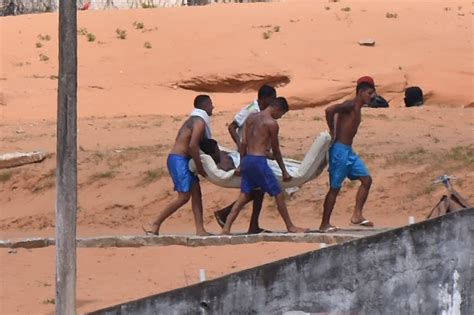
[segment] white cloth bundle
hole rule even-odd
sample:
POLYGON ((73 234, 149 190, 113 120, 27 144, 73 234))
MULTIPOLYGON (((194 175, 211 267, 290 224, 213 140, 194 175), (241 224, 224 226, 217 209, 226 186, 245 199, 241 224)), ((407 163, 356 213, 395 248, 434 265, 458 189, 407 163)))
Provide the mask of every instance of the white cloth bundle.
MULTIPOLYGON (((322 132, 315 140, 309 149, 302 161, 290 159, 284 159, 285 165, 290 175, 294 178, 288 182, 282 182, 281 171, 276 161, 268 160, 268 164, 280 182, 282 188, 299 187, 305 183, 318 177, 325 170, 328 160, 328 153, 331 142, 331 138, 328 132, 322 132)), ((240 188, 240 183, 241 177, 234 175, 234 170, 224 171, 218 168, 212 158, 208 155, 201 153, 201 159, 204 169, 208 175, 206 179, 216 185, 227 188, 240 188)), ((195 169, 194 162, 191 158, 189 166, 193 172, 195 169)), ((230 152, 234 151, 221 147, 222 151, 230 152)))
POLYGON ((211 125, 210 118, 206 111, 201 109, 196 108, 192 110, 191 116, 194 116, 202 118, 206 124, 205 137, 210 139, 212 138, 211 125))

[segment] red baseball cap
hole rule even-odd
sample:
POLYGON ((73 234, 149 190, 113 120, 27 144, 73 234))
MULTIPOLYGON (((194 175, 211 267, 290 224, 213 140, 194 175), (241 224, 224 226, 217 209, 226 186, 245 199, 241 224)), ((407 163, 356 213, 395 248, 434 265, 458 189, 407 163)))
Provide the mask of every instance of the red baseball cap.
POLYGON ((362 84, 360 83, 365 83, 370 84, 375 90, 375 84, 373 78, 369 76, 362 76, 364 77, 360 77, 357 81, 357 85, 362 84))

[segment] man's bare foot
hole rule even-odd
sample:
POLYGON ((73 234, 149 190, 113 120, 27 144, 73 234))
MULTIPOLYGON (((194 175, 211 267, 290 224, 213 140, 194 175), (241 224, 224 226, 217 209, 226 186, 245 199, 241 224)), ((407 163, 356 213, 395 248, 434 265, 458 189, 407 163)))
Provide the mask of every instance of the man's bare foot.
POLYGON ((338 228, 329 224, 325 225, 321 225, 319 229, 319 231, 323 233, 334 232, 338 230, 338 228))
POLYGON ((227 229, 223 228, 221 232, 221 235, 231 235, 231 233, 229 229, 227 229))
POLYGON ((148 226, 143 226, 142 224, 142 228, 146 235, 159 235, 159 232, 160 226, 159 226, 155 224, 152 224, 148 226))
POLYGON ((212 235, 212 234, 204 230, 200 231, 197 231, 196 234, 198 236, 208 236, 212 235))
POLYGON ((288 232, 293 233, 305 233, 309 231, 309 229, 307 228, 302 228, 294 226, 289 228, 288 227, 288 232))

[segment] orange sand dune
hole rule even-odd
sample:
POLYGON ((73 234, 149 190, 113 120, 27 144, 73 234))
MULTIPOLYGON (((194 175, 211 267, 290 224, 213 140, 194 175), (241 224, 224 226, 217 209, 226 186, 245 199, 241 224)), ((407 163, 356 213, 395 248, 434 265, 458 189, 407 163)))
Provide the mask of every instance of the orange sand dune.
MULTIPOLYGON (((401 93, 406 85, 421 85, 430 96, 428 103, 461 107, 473 103, 472 24, 472 7, 470 1, 385 1, 376 3, 367 1, 340 1, 335 3, 323 1, 293 1, 280 3, 228 4, 194 7, 116 11, 87 11, 78 13, 78 25, 96 36, 95 42, 88 42, 86 36, 79 36, 79 116, 106 116, 144 114, 184 114, 189 112, 189 105, 196 92, 175 88, 178 83, 197 77, 220 80, 242 74, 268 75, 287 74, 291 81, 280 93, 294 99, 299 107, 322 105, 345 96, 352 91, 354 79, 367 73, 374 76, 381 92, 396 97, 395 106, 401 106, 401 93), (369 37, 376 40, 376 47, 362 47, 357 44, 357 40, 369 37), (126 39, 117 39, 116 28, 126 30, 126 39), (136 21, 144 23, 144 29, 137 29, 132 25, 136 21), (398 18, 386 18, 386 12, 397 13, 398 18), (143 48, 146 41, 152 45, 151 49, 143 48), (263 38, 264 32, 271 32, 268 39, 263 38), (341 8, 351 8, 348 13, 341 8)), ((53 76, 57 75, 57 13, 1 18, 2 38, 2 67, 0 73, 2 89, 1 119, 55 118, 57 81, 53 76), (39 34, 50 35, 51 40, 47 41, 38 39, 39 34), (49 57, 48 61, 40 61, 40 54, 49 57), (35 43, 41 43, 42 48, 36 48, 35 43)), ((216 93, 213 96, 219 110, 236 109, 254 97, 254 93, 216 93)))
MULTIPOLYGON (((323 106, 352 96, 357 77, 369 74, 375 78, 380 93, 392 101, 390 110, 364 109, 362 124, 353 145, 365 160, 375 180, 364 213, 379 227, 394 227, 407 224, 409 215, 421 221, 446 190, 430 183, 435 177, 447 173, 460 178, 453 185, 474 204, 474 167, 473 108, 473 96, 472 1, 294 1, 274 3, 236 4, 144 10, 78 12, 78 21, 83 33, 92 33, 97 38, 90 43, 85 35, 79 36, 78 171, 79 191, 78 232, 80 236, 142 233, 141 225, 151 221, 174 197, 165 162, 179 127, 191 109, 195 94, 209 91, 217 108, 212 123, 215 136, 222 145, 233 146, 226 127, 238 109, 255 98, 255 87, 268 80, 278 87, 279 94, 288 97, 293 109, 279 122, 283 156, 301 159, 316 135, 326 129, 323 106), (420 85, 428 95, 425 108, 402 108, 403 89, 409 85, 420 85), (368 37, 376 39, 376 47, 360 47, 356 41, 368 37), (116 28, 126 30, 126 39, 117 39, 116 28), (144 23, 144 29, 134 29, 134 21, 144 23), (388 12, 397 14, 397 18, 385 18, 388 12)), ((57 13, 0 18, 1 54, 0 83, 0 153, 44 149, 52 153, 44 162, 0 171, 0 238, 36 236, 54 236, 57 60, 57 13)), ((313 249, 315 244, 255 244, 249 246, 189 249, 178 247, 130 249, 78 249, 78 311, 83 312, 196 282, 198 268, 205 267, 211 278, 313 249), (232 256, 238 250, 239 258, 232 256)), ((54 292, 54 248, 36 250, 0 251, 0 314, 52 313, 54 292)), ((321 220, 323 199, 328 188, 328 177, 326 171, 319 177, 288 198, 289 212, 297 225, 317 228, 321 220)), ((213 211, 234 201, 239 191, 215 187, 202 179, 205 226, 211 232, 221 231, 213 219, 213 211)), ((332 224, 348 227, 358 183, 345 182, 333 213, 332 224)), ((191 205, 186 205, 165 222, 162 229, 163 233, 195 233, 191 205)), ((266 198, 260 224, 267 229, 284 230, 273 200, 266 198)), ((247 206, 236 221, 233 231, 246 231, 251 210, 247 206)))

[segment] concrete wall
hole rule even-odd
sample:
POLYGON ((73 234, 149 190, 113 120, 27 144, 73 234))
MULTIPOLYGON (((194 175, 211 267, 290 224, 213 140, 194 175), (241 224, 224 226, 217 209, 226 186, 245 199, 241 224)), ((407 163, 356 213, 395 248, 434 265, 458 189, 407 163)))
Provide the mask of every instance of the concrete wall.
POLYGON ((474 208, 365 238, 307 253, 202 283, 98 311, 92 314, 281 314, 287 311, 364 314, 474 314, 474 208))
MULTIPOLYGON (((252 2, 272 2, 272 0, 90 0, 90 5, 89 9, 99 10, 106 9, 125 9, 147 7, 172 7, 186 5, 203 5, 213 3, 252 2)), ((0 16, 47 12, 56 11, 58 7, 59 0, 0 0, 0 16)), ((82 8, 84 4, 89 2, 89 0, 76 0, 77 2, 78 9, 82 8)))

